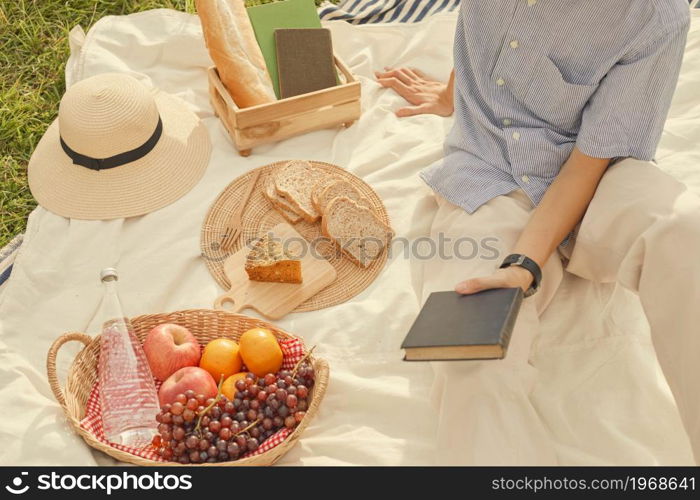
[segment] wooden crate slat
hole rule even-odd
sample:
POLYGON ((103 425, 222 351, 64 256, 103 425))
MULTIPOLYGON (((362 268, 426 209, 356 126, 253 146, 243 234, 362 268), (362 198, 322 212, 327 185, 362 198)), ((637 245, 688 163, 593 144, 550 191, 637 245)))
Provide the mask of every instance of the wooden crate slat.
POLYGON ((356 80, 354 76, 343 62, 336 56, 334 56, 336 66, 342 73, 345 77, 347 83, 355 82, 356 80))
POLYGON ((232 126, 236 127, 236 112, 238 109, 230 95, 221 81, 215 68, 210 68, 208 72, 209 79, 210 99, 213 106, 218 116, 232 126))
POLYGON ((278 121, 279 125, 273 132, 266 136, 262 136, 255 130, 241 128, 234 129, 233 139, 238 149, 248 149, 260 145, 280 141, 304 133, 340 125, 354 121, 359 117, 361 105, 359 100, 345 103, 330 107, 323 108, 292 115, 278 121))
POLYGON ((236 113, 236 123, 238 128, 245 128, 262 124, 274 120, 282 119, 317 108, 336 104, 340 104, 359 99, 360 95, 360 82, 353 82, 289 98, 272 103, 242 109, 236 113))

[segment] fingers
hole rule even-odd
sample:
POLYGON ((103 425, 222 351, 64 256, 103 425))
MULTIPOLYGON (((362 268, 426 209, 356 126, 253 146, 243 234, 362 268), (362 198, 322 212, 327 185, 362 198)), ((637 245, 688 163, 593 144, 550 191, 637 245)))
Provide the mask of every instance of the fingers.
POLYGON ((425 73, 420 70, 416 68, 410 68, 410 69, 418 78, 425 79, 427 78, 425 73))
POLYGON ((414 92, 404 83, 398 79, 393 77, 387 78, 381 78, 377 80, 380 85, 387 88, 391 88, 397 92, 400 95, 408 100, 412 99, 414 92))
POLYGON ((466 280, 456 285, 455 290, 458 293, 465 295, 476 293, 485 290, 496 288, 500 288, 504 286, 503 278, 497 275, 487 277, 475 278, 466 280))
POLYGON ((404 68, 393 69, 389 68, 385 68, 385 72, 381 73, 379 72, 375 72, 375 76, 379 79, 380 78, 395 78, 407 85, 410 85, 413 81, 418 80, 414 72, 408 69, 404 68))
POLYGON ((405 107, 397 110, 396 112, 396 116, 401 117, 407 117, 422 114, 426 114, 431 113, 430 105, 426 104, 421 104, 421 105, 405 107))
POLYGON ((392 70, 382 73, 375 73, 378 80, 383 79, 387 79, 394 78, 407 85, 411 84, 411 79, 404 73, 397 70, 392 70))
POLYGON ((374 73, 377 80, 382 79, 388 78, 392 76, 393 76, 389 71, 385 69, 384 71, 375 71, 374 73))
POLYGON ((400 70, 404 76, 412 81, 416 81, 420 80, 420 78, 415 72, 412 68, 403 68, 400 70))

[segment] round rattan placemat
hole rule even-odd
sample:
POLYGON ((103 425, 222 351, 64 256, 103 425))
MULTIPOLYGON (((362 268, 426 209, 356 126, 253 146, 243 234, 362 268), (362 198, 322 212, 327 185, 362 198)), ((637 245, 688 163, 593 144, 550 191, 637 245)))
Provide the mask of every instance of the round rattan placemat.
MULTIPOLYGON (((225 227, 255 170, 250 171, 232 181, 216 199, 207 214, 202 228, 200 245, 202 254, 209 270, 219 285, 226 290, 230 290, 230 283, 223 270, 224 262, 228 256, 240 250, 245 244, 281 222, 288 222, 272 206, 264 196, 262 191, 266 178, 274 168, 288 163, 284 161, 259 167, 261 174, 251 195, 242 217, 242 234, 228 252, 222 251, 219 246, 225 227)), ((361 268, 342 255, 333 245, 323 239, 320 222, 311 224, 305 221, 292 225, 306 240, 316 242, 315 249, 326 258, 337 271, 337 279, 329 286, 297 307, 294 312, 312 311, 340 304, 359 294, 376 279, 386 262, 389 244, 375 261, 366 268, 361 268)), ((326 170, 330 174, 348 181, 368 200, 372 209, 384 223, 390 225, 389 217, 381 199, 371 187, 358 177, 335 165, 321 162, 311 161, 314 167, 326 170)))

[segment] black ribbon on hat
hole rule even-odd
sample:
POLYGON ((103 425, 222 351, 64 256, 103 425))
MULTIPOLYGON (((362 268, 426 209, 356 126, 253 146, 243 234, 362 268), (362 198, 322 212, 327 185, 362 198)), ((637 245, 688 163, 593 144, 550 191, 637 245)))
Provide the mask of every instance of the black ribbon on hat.
POLYGON ((95 158, 78 153, 69 147, 60 136, 60 142, 64 151, 72 160, 74 164, 82 166, 97 171, 114 168, 137 160, 142 158, 152 150, 160 139, 162 132, 162 121, 159 115, 158 122, 154 132, 148 140, 140 146, 132 150, 106 158, 95 158))

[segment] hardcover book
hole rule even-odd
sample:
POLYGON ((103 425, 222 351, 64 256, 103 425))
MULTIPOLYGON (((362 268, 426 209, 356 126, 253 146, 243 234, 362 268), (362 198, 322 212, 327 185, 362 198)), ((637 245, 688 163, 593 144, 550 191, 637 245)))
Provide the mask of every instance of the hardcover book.
POLYGON ((485 359, 501 359, 505 357, 511 334, 524 295, 520 287, 488 290, 471 295, 461 295, 452 291, 431 293, 401 346, 405 351, 405 360, 410 361, 466 360, 485 359))
POLYGON ((337 83, 330 30, 323 28, 309 29, 278 29, 274 31, 278 68, 280 99, 303 94, 335 86, 337 83))
POLYGON ((252 25, 274 87, 275 92, 278 98, 280 97, 279 88, 278 69, 274 38, 274 30, 281 28, 322 28, 314 0, 285 0, 248 7, 247 12, 252 25))

